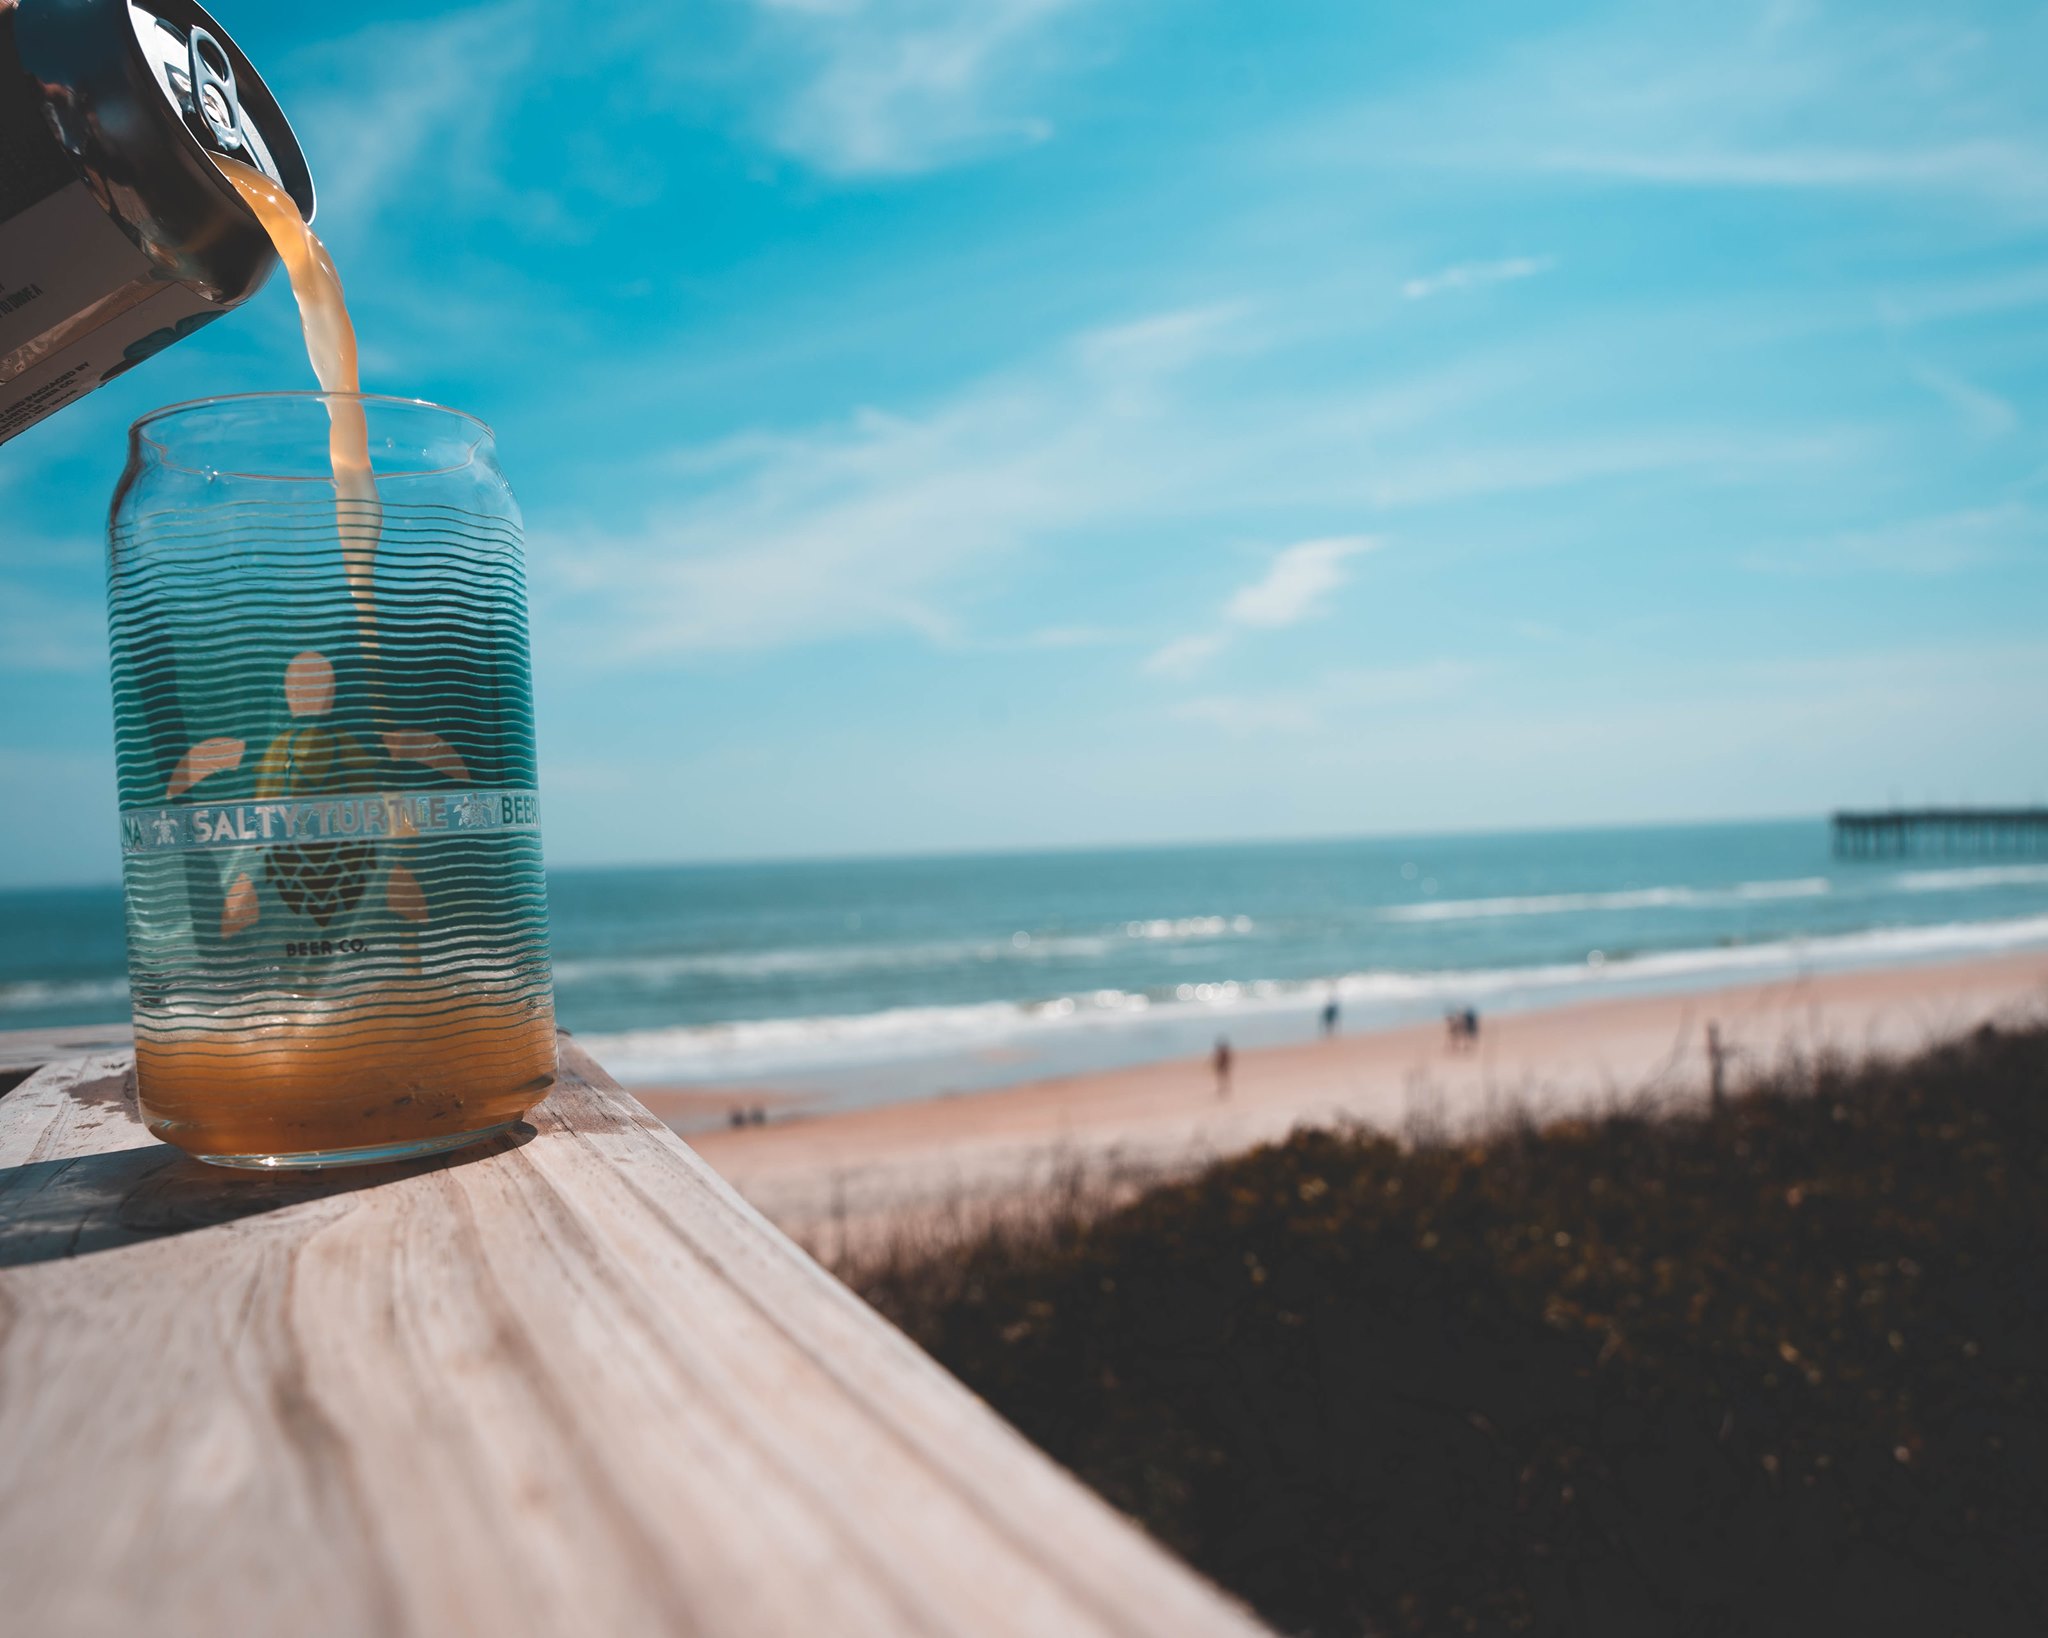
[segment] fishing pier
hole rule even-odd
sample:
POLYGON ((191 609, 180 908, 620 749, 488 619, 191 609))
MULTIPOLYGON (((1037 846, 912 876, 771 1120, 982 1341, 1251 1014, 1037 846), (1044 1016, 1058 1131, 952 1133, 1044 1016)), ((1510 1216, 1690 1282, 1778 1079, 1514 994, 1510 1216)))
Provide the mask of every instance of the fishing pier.
POLYGON ((2024 808, 1927 808, 1861 812, 1840 810, 1832 816, 1833 852, 1841 858, 1978 857, 2048 854, 2048 807, 2024 808))

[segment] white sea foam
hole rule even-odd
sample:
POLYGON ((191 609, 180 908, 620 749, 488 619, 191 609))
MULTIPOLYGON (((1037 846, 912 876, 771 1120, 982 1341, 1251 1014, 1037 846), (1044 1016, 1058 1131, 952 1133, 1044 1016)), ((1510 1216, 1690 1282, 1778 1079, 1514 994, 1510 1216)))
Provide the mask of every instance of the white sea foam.
POLYGON ((1243 935, 1254 931, 1252 919, 1243 915, 1230 916, 1208 915, 1192 917, 1127 921, 1122 928, 1126 937, 1152 940, 1212 939, 1233 934, 1243 935))
POLYGON ((1915 892, 1967 891, 2004 886, 2048 885, 2048 865, 1995 865, 1904 872, 1893 878, 1891 885, 1900 891, 1915 892))
POLYGON ((0 984, 0 1011, 22 1011, 47 1007, 104 1002, 127 1002, 129 991, 125 979, 93 979, 69 981, 27 980, 0 984))
POLYGON ((1123 939, 1159 943, 1197 943, 1248 935, 1256 929, 1252 918, 1239 914, 1128 921, 1103 932, 1076 933, 1017 930, 1003 937, 903 943, 876 942, 782 947, 748 951, 688 952, 562 959, 554 964, 557 981, 623 983, 650 986, 690 977, 746 979, 831 976, 1023 961, 1042 962, 1073 958, 1097 958, 1113 953, 1123 939))
POLYGON ((1768 978, 1789 972, 1874 966, 2048 945, 2048 914, 2007 920, 1882 929, 1846 934, 1608 958, 1595 951, 1582 961, 1541 966, 1436 971, 1367 971, 1308 981, 1253 980, 1181 985, 1156 997, 1111 988, 1035 1002, 1001 1001, 638 1030, 583 1037, 597 1058, 627 1082, 702 1081, 804 1073, 1003 1048, 1057 1032, 1141 1027, 1167 1037, 1180 1027, 1196 1040, 1230 1015, 1312 1012, 1335 996, 1354 1025, 1423 1016, 1450 1004, 1541 1005, 1576 996, 1768 978))
POLYGON ((1827 877, 1806 877, 1800 878, 1742 883, 1730 891, 1729 897, 1738 902, 1784 900, 1825 896, 1836 890, 1833 883, 1827 877))
POLYGON ((1729 888, 1706 889, 1681 886, 1658 886, 1636 889, 1431 901, 1387 907, 1378 913, 1381 920, 1396 922, 1439 922, 1580 912, 1664 908, 1714 908, 1749 902, 1821 897, 1834 890, 1827 877, 1805 877, 1794 879, 1748 882, 1729 888))

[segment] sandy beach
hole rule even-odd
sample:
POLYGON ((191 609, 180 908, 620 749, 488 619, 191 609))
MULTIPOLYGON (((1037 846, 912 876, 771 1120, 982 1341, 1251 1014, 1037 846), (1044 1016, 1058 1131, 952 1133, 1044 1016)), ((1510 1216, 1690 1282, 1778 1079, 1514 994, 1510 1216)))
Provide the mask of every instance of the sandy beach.
MULTIPOLYGON (((1238 1053, 1228 1097, 1220 1097, 1209 1061, 1197 1058, 822 1116, 774 1118, 764 1125, 694 1134, 689 1139, 756 1207, 828 1258, 910 1223, 985 1217, 1077 1174, 1102 1184, 1171 1172, 1311 1125, 1356 1121, 1394 1132, 1481 1124, 1523 1110, 1544 1116, 1642 1098, 1678 1101, 1707 1095, 1706 1025, 1716 1023, 1729 1058, 1730 1086, 1792 1054, 1903 1054, 1987 1020, 2036 1016, 2048 1008, 2048 951, 1941 965, 1835 973, 1709 991, 1608 1000, 1484 1019, 1477 1048, 1452 1049, 1441 1025, 1409 1027, 1238 1053)), ((711 1091, 643 1094, 652 1109, 672 1120, 733 1099, 711 1091)))

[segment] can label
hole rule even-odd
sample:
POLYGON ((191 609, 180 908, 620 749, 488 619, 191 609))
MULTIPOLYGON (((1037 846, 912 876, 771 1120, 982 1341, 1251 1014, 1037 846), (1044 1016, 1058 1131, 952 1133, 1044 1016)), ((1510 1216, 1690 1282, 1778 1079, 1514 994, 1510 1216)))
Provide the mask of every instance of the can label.
POLYGON ((150 266, 138 247, 106 213, 83 182, 73 183, 0 220, 0 382, 6 382, 62 345, 63 332, 78 333, 110 316, 99 310, 106 297, 137 281, 144 281, 139 296, 150 295, 150 266))
POLYGON ((11 216, 0 217, 0 442, 199 328, 223 310, 187 287, 153 277, 150 263, 82 183, 75 181, 11 216))
POLYGON ((272 844, 421 837, 539 829, 538 798, 533 790, 483 790, 474 788, 447 792, 390 792, 333 798, 128 807, 121 813, 124 854, 233 849, 272 844))

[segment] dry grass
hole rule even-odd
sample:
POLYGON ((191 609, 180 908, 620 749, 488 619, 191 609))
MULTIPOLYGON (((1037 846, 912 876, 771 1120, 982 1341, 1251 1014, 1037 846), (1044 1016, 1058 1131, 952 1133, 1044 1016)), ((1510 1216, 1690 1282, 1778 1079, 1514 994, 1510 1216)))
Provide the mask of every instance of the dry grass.
POLYGON ((1310 1132, 1143 1191, 1077 1171, 1033 1212, 928 1231, 844 1270, 851 1283, 1049 1452, 1287 1632, 2038 1633, 2048 1596, 2048 1030, 1985 1030, 1901 1064, 1781 1064, 1719 1114, 1637 1109, 1474 1136, 1310 1132))

